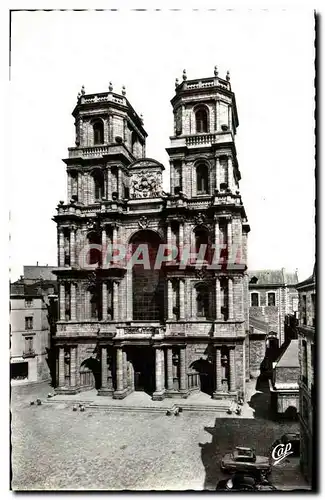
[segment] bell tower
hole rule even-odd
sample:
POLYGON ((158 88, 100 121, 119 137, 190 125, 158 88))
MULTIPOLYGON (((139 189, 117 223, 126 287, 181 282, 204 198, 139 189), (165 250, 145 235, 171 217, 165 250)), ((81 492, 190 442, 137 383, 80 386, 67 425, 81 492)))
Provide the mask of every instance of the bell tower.
POLYGON ((229 71, 225 79, 219 78, 216 66, 213 78, 205 78, 194 80, 187 80, 186 70, 183 74, 183 80, 180 84, 176 79, 175 95, 171 101, 174 115, 174 134, 171 138, 171 144, 167 151, 170 157, 170 190, 172 195, 176 195, 181 191, 187 198, 212 196, 216 193, 230 193, 235 194, 239 189, 240 174, 236 157, 235 138, 238 120, 235 96, 231 89, 229 71))
MULTIPOLYGON (((184 69, 181 83, 176 79, 175 94, 171 101, 174 117, 174 132, 170 139, 170 145, 167 149, 170 162, 170 194, 167 204, 167 241, 181 248, 190 248, 191 258, 183 266, 183 271, 171 266, 167 270, 167 278, 171 281, 180 281, 178 293, 180 305, 191 299, 191 322, 196 335, 210 336, 212 357, 216 372, 216 381, 213 398, 232 397, 235 392, 244 393, 245 381, 248 376, 248 336, 249 328, 248 317, 247 236, 250 230, 239 189, 239 183, 241 176, 237 160, 235 141, 236 131, 239 124, 235 96, 231 88, 229 71, 224 78, 219 77, 216 66, 212 77, 189 80, 184 69)), ((170 329, 174 328, 171 315, 170 329)))

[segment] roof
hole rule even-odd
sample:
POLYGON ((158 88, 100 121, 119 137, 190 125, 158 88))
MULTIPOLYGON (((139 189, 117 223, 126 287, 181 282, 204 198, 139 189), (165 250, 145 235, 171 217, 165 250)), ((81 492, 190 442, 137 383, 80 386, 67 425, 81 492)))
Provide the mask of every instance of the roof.
POLYGON ((279 367, 292 367, 294 368, 299 367, 299 362, 298 339, 293 339, 290 343, 287 348, 279 359, 276 364, 276 368, 279 367))
POLYGON ((49 293, 56 293, 58 284, 56 280, 39 280, 36 282, 30 284, 26 284, 22 279, 14 283, 10 284, 10 296, 17 295, 28 297, 40 297, 48 294, 49 293))
POLYGON ((50 280, 52 281, 57 279, 55 275, 51 272, 57 268, 56 266, 40 266, 36 265, 38 266, 24 266, 23 271, 24 269, 24 280, 37 280, 41 279, 46 280, 50 280))
POLYGON ((284 285, 296 285, 298 282, 298 277, 297 270, 294 272, 288 272, 283 268, 279 270, 266 269, 264 270, 258 270, 248 271, 249 283, 252 288, 256 283, 256 286, 271 285, 279 286, 284 285), (254 282, 254 278, 256 278, 256 282, 254 282), (253 280, 251 284, 252 278, 253 280))
POLYGON ((314 264, 313 272, 312 275, 305 280, 299 283, 298 283, 296 288, 298 289, 305 286, 311 285, 315 286, 316 284, 315 266, 314 264))

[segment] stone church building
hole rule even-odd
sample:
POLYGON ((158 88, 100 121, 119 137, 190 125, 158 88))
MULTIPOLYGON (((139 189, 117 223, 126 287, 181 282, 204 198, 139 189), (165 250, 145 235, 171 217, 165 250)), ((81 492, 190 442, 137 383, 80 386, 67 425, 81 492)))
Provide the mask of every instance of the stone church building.
POLYGON ((171 101, 174 118, 174 130, 167 150, 170 162, 170 193, 165 193, 162 188, 163 164, 146 156, 146 133, 143 122, 126 97, 125 88, 117 95, 110 84, 108 92, 88 94, 82 89, 72 114, 75 121, 75 146, 70 148, 66 159, 68 202, 60 201, 55 218, 58 234, 58 267, 56 273, 59 285, 59 318, 55 340, 57 356, 56 393, 75 393, 96 386, 99 394, 119 399, 125 398, 132 391, 145 391, 158 400, 168 397, 188 397, 193 391, 202 391, 217 399, 242 397, 249 374, 248 345, 248 277, 246 272, 248 223, 239 188, 241 176, 236 155, 235 138, 238 121, 236 103, 229 76, 220 79, 216 67, 213 77, 188 80, 185 70, 180 84, 176 79, 175 94, 171 101), (147 251, 150 266, 141 265, 147 251))

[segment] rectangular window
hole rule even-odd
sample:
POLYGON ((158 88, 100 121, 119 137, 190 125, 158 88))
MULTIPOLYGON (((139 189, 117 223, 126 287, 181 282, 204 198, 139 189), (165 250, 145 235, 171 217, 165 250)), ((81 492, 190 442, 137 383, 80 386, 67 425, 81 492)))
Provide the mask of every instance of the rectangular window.
POLYGON ((302 380, 305 384, 307 387, 308 381, 308 372, 307 353, 307 344, 305 340, 303 340, 302 343, 302 366, 301 368, 302 380))
POLYGON ((33 329, 33 317, 25 317, 25 330, 29 330, 33 329))
POLYGON ((275 305, 275 294, 274 292, 270 292, 269 294, 268 292, 268 306, 270 307, 274 307, 275 305))
POLYGON ((302 295, 301 297, 302 303, 302 323, 303 325, 307 325, 307 304, 306 295, 302 295))
POLYGON ((32 308, 33 306, 33 300, 31 299, 25 299, 25 308, 32 308))
POLYGON ((315 293, 312 293, 311 296, 311 303, 312 307, 311 314, 311 322, 312 326, 315 326, 316 320, 316 297, 315 293))
POLYGON ((251 306, 254 307, 258 307, 259 305, 259 294, 257 293, 251 293, 251 306))
POLYGON ((36 356, 35 355, 35 353, 33 343, 33 337, 31 336, 26 336, 24 340, 25 340, 24 352, 23 353, 23 358, 32 357, 36 356))

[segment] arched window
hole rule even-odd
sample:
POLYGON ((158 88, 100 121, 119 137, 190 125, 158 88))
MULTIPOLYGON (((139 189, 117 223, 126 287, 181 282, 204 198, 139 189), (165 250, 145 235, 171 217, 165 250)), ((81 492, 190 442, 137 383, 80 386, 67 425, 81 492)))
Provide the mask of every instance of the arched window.
POLYGON ((208 178, 209 174, 207 166, 203 164, 199 164, 196 169, 197 185, 197 194, 208 194, 209 185, 208 178))
POLYGON ((132 238, 130 242, 132 254, 138 252, 137 259, 132 267, 132 284, 133 306, 133 320, 144 321, 161 321, 164 314, 164 272, 160 269, 155 269, 154 265, 161 240, 157 234, 149 230, 143 230, 136 233, 132 238), (142 253, 137 249, 141 244, 142 253), (146 254, 147 256, 147 264, 149 258, 149 267, 146 263, 146 254))
POLYGON ((258 307, 259 305, 259 294, 255 292, 251 293, 251 306, 254 307, 258 307))
POLYGON ((103 122, 101 121, 96 121, 93 125, 93 130, 94 144, 103 144, 104 142, 104 131, 103 122))
POLYGON ((88 238, 89 251, 88 252, 88 264, 91 265, 99 263, 101 258, 101 239, 100 235, 93 231, 93 232, 89 233, 87 238, 88 238))
POLYGON ((208 114, 206 110, 202 108, 198 110, 197 110, 195 114, 196 124, 196 133, 204 133, 208 132, 208 114))
POLYGON ((104 196, 104 176, 102 171, 98 170, 97 170, 93 173, 94 185, 94 196, 95 200, 101 200, 104 196))
POLYGON ((208 230, 202 227, 198 227, 200 228, 195 229, 194 233, 195 235, 195 246, 196 254, 199 255, 200 253, 200 259, 202 254, 202 260, 209 260, 210 250, 209 243, 210 245, 208 230))
POLYGON ((92 286, 88 289, 90 302, 90 319, 102 320, 102 306, 100 288, 98 285, 94 285, 96 286, 92 286))
POLYGON ((197 317, 206 318, 210 317, 209 316, 209 290, 206 284, 200 284, 196 286, 196 299, 197 317))

